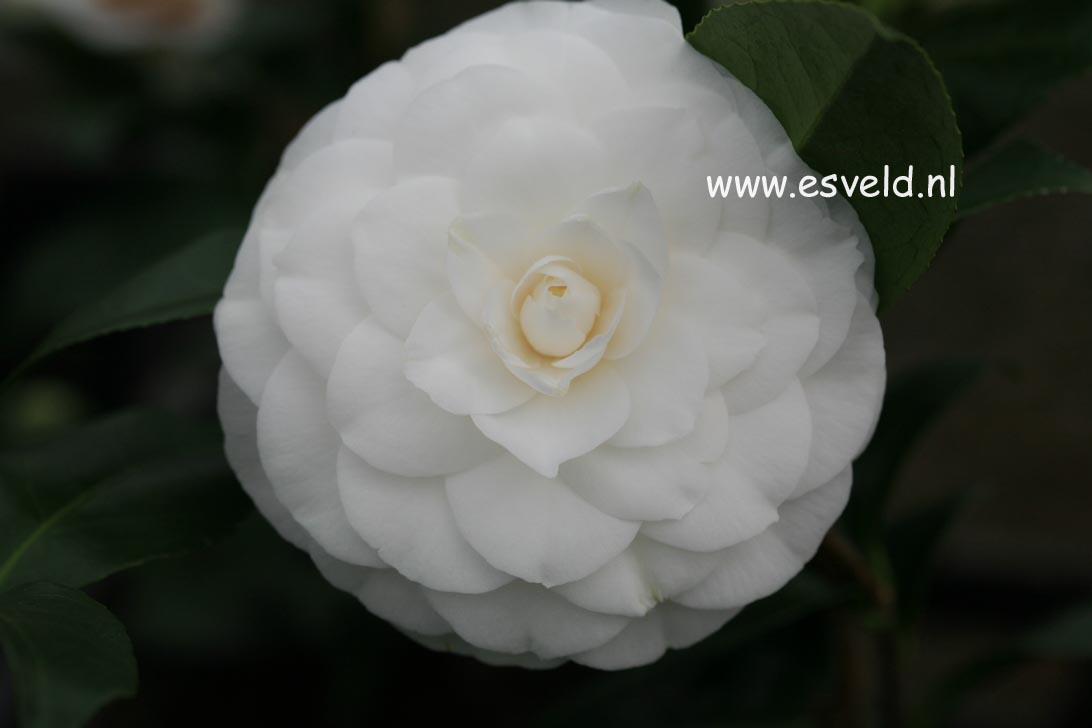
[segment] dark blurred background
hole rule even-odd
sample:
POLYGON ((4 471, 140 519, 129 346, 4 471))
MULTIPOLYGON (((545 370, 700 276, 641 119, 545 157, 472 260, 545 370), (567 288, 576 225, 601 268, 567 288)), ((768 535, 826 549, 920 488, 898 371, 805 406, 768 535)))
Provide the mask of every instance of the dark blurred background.
MULTIPOLYGON (((244 228, 251 207, 284 147, 305 120, 372 68, 496 3, 411 0, 256 0, 205 40, 119 47, 83 36, 23 2, 0 7, 0 262, 0 362, 5 372, 17 364, 54 323, 143 267, 210 229, 244 228)), ((744 624, 648 668, 607 675, 571 665, 544 674, 494 668, 421 649, 322 580, 305 556, 283 543, 253 515, 227 541, 189 557, 152 564, 112 578, 91 590, 128 628, 140 663, 140 695, 107 708, 94 723, 103 726, 258 724, 323 726, 452 721, 484 725, 616 723, 638 725, 864 725, 885 679, 866 643, 867 620, 852 608, 796 614, 784 599, 744 624)), ((883 319, 892 380, 925 365, 953 360, 980 362, 978 378, 933 423, 899 470, 892 516, 958 493, 963 503, 937 554, 932 589, 899 679, 908 703, 924 699, 937 682, 1072 604, 1092 597, 1092 204, 1076 195, 1016 202, 957 225, 931 270, 883 319)), ((8 446, 39 439, 101 413, 140 403, 211 418, 218 359, 209 321, 204 318, 100 339, 47 359, 0 392, 0 435, 8 446)), ((1092 726, 1092 670, 1086 662, 1027 660, 962 696, 950 721, 965 727, 1092 726)), ((1008 135, 1038 140, 1075 161, 1092 166, 1092 75, 1085 74, 1054 89, 1043 104, 1008 135)), ((933 10, 903 2, 873 3, 894 22, 933 10)), ((0 726, 12 722, 10 681, 0 673, 0 726)), ((687 29, 707 10, 703 2, 679 2, 687 29)))

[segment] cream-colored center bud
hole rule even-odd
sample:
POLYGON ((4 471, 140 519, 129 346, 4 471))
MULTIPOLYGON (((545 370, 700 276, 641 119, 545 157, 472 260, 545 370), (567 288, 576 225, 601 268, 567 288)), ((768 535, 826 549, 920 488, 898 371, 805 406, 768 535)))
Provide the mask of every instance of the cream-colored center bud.
POLYGON ((601 303, 600 290, 565 262, 553 262, 534 270, 538 279, 519 307, 520 326, 527 341, 539 354, 550 357, 567 357, 583 345, 599 314, 601 303))

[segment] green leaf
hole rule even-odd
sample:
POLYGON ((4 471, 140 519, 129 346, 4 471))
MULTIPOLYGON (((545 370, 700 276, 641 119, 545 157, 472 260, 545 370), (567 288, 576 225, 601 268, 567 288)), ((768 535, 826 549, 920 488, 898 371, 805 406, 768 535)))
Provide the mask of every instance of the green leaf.
POLYGON ((981 164, 974 167, 967 174, 965 187, 960 202, 959 218, 965 217, 997 205, 1021 198, 1074 192, 1092 194, 1092 171, 1029 142, 1015 141, 1003 147, 981 164))
POLYGON ((856 542, 866 548, 876 545, 883 537, 883 515, 897 470, 918 440, 938 415, 976 379, 980 368, 976 364, 949 362, 922 367, 891 382, 885 394, 883 406, 875 434, 865 450, 854 463, 854 490, 842 520, 856 542))
POLYGON ((1092 5, 1085 0, 1010 0, 1002 3, 984 3, 936 15, 928 26, 917 32, 917 36, 938 66, 952 95, 968 154, 981 150, 1043 99, 1051 87, 1092 67, 1092 5))
POLYGON ((211 542, 227 533, 247 510, 247 505, 224 460, 219 429, 155 413, 132 411, 87 425, 45 445, 0 454, 0 586, 10 586, 37 580, 49 580, 75 587, 91 583, 112 573, 160 557, 174 555, 211 542))
MULTIPOLYGON (((687 38, 694 47, 725 67, 769 106, 786 130, 799 156, 821 175, 881 175, 888 164, 893 176, 902 174, 913 164, 916 175, 948 175, 953 164, 958 185, 963 159, 959 132, 944 85, 927 56, 912 40, 884 26, 870 14, 850 6, 801 1, 733 3, 712 11, 687 38)), ((876 286, 883 306, 888 306, 926 270, 955 214, 955 196, 922 198, 868 197, 857 195, 849 199, 869 234, 876 256, 876 286)))
POLYGON ((14 678, 18 719, 21 728, 68 728, 82 724, 104 705, 115 699, 134 695, 137 687, 137 672, 131 645, 123 627, 106 608, 77 590, 44 581, 24 585, 0 594, 0 642, 14 678))
POLYGON ((173 253, 135 275, 97 301, 79 309, 52 329, 29 357, 10 375, 9 379, 39 360, 66 347, 104 335, 207 314, 211 312, 220 297, 235 256, 239 238, 237 234, 224 231, 203 237, 173 253))

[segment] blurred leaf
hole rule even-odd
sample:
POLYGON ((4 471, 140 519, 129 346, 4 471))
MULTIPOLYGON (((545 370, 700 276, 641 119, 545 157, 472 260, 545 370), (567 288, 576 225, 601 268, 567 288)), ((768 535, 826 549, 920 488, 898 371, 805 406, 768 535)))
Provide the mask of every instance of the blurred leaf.
POLYGON ((225 535, 247 510, 247 501, 236 486, 222 454, 219 429, 151 412, 130 412, 88 424, 44 445, 0 454, 0 585, 10 586, 43 579, 76 587, 91 583, 114 572, 157 558, 181 553, 225 535))
POLYGON ((1074 192, 1092 194, 1092 171, 1029 142, 1015 141, 1005 146, 967 174, 965 188, 960 200, 959 217, 965 217, 1019 198, 1074 192))
POLYGON ((51 583, 35 582, 0 594, 0 642, 14 678, 19 725, 23 728, 69 728, 83 723, 105 704, 117 698, 135 695, 137 685, 136 665, 129 640, 122 625, 101 605, 77 590, 51 583))
POLYGON ((1092 601, 1067 610, 1024 634, 1015 636, 1010 642, 957 668, 941 680, 918 711, 911 724, 921 728, 950 725, 952 716, 971 694, 1036 659, 1092 660, 1092 601))
POLYGON ((894 578, 898 603, 899 620, 905 625, 916 619, 925 603, 931 572, 931 566, 944 537, 966 501, 966 493, 959 493, 954 496, 920 508, 896 520, 889 526, 886 539, 889 566, 894 578))
POLYGON ((138 273, 97 301, 78 310, 55 327, 38 347, 9 378, 45 356, 77 343, 108 334, 202 315, 210 313, 222 294, 223 287, 236 253, 239 237, 234 233, 223 231, 201 238, 138 273))
POLYGON ((1045 624, 1034 630, 1021 641, 1021 648, 1028 653, 1037 656, 1064 659, 1092 659, 1092 601, 1067 611, 1045 624))
POLYGON ((1042 100, 1053 85, 1092 67, 1092 4, 1084 0, 1042 0, 1032 3, 1021 0, 1010 0, 1000 3, 984 3, 936 14, 929 26, 916 34, 938 66, 952 95, 968 155, 979 151, 1042 100))
MULTIPOLYGON (((722 65, 762 99, 782 123, 801 158, 820 174, 881 175, 886 164, 898 175, 911 164, 922 173, 947 175, 951 164, 960 174, 963 159, 959 131, 942 80, 916 43, 885 26, 869 14, 855 7, 811 2, 790 1, 726 5, 711 12, 687 38, 697 49, 722 65)), ((886 308, 925 271, 937 251, 956 211, 956 197, 914 199, 857 196, 849 199, 868 232, 876 255, 876 287, 886 308)))
POLYGON ((876 432, 865 450, 854 463, 854 489, 842 520, 857 544, 867 547, 879 542, 883 534, 883 514, 897 470, 920 437, 939 414, 975 380, 980 368, 976 364, 947 362, 923 367, 891 382, 886 392, 876 432))

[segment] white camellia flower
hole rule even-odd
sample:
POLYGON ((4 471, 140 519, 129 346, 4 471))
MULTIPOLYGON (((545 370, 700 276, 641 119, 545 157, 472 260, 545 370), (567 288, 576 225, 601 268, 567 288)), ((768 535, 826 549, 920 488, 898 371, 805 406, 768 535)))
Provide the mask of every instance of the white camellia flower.
POLYGON ((495 663, 545 667, 567 660, 609 670, 643 664, 711 634, 747 604, 778 589, 807 562, 847 500, 853 459, 874 427, 885 378, 869 241, 844 200, 710 199, 707 174, 808 174, 770 111, 746 88, 684 42, 677 13, 663 1, 513 4, 479 17, 377 69, 314 118, 290 146, 256 210, 214 320, 224 364, 219 403, 231 464, 257 505, 286 538, 309 551, 328 579, 421 643, 495 663))
POLYGON ((222 38, 238 15, 240 0, 2 0, 8 7, 25 12, 32 11, 46 13, 74 35, 91 44, 106 50, 131 50, 162 47, 195 48, 212 44, 222 38))

